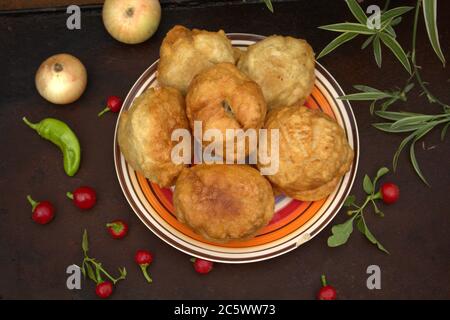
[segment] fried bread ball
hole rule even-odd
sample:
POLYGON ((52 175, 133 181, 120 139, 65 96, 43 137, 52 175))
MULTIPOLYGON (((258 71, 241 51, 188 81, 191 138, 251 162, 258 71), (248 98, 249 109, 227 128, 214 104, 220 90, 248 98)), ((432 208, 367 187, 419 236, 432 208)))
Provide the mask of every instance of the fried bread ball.
POLYGON ((261 86, 269 110, 281 106, 289 106, 297 103, 303 104, 305 100, 310 94, 313 88, 315 80, 315 65, 314 52, 308 43, 304 40, 291 37, 286 37, 273 35, 248 47, 247 51, 240 57, 238 64, 238 68, 261 86))
POLYGON ((179 89, 184 95, 193 77, 205 69, 217 63, 224 62, 235 63, 238 51, 233 48, 230 41, 225 34, 223 30, 216 32, 194 29, 192 31, 182 26, 177 25, 168 32, 162 43, 160 50, 160 60, 158 66, 158 80, 161 85, 166 86, 170 86, 179 89))
POLYGON ((185 113, 185 105, 183 96, 177 89, 166 87, 159 88, 149 88, 134 101, 130 110, 123 112, 120 119, 118 130, 118 141, 121 151, 128 163, 137 171, 143 174, 145 177, 163 187, 168 187, 174 184, 184 165, 173 163, 171 159, 171 152, 173 147, 177 142, 171 140, 171 135, 174 130, 180 128, 188 129, 189 125, 185 113))
POLYGON ((272 219, 274 212, 274 197, 270 183, 255 169, 246 165, 210 165, 202 164, 183 170, 176 182, 174 197, 175 212, 179 221, 188 225, 197 233, 211 241, 218 242, 226 242, 232 240, 246 240, 253 236, 272 219))
MULTIPOLYGON (((265 126, 268 130, 279 129, 279 166, 277 174, 266 176, 275 186, 289 196, 293 198, 305 201, 313 201, 322 199, 332 193, 343 175, 350 169, 353 159, 353 151, 349 145, 343 129, 329 116, 320 111, 301 106, 279 107, 270 112, 266 120, 265 126)), ((269 134, 269 145, 271 143, 269 134)), ((258 164, 261 170, 262 165, 258 164)))
MULTIPOLYGON (((232 156, 236 159, 242 155, 244 157, 256 149, 256 145, 252 146, 245 142, 245 156, 237 152, 237 139, 234 139, 235 144, 234 149, 229 149, 230 153, 226 151, 226 144, 234 141, 232 137, 227 140, 226 135, 226 129, 258 129, 262 127, 266 114, 267 108, 263 95, 259 86, 236 68, 233 64, 227 63, 219 63, 205 70, 196 76, 191 83, 186 98, 186 112, 192 129, 194 126, 194 121, 201 121, 203 132, 209 129, 216 129, 220 130, 223 136, 223 151, 221 155, 232 156)), ((205 146, 211 142, 203 141, 205 146)))

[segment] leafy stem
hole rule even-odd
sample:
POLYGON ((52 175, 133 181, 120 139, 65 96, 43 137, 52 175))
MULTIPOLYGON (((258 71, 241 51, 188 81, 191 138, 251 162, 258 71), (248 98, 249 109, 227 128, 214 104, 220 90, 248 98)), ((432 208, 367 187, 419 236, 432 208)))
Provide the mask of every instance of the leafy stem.
MULTIPOLYGON (((417 34, 418 24, 419 18, 420 8, 422 4, 422 0, 417 0, 415 11, 413 27, 412 44, 412 50, 411 59, 413 67, 413 73, 418 83, 423 91, 426 95, 430 103, 436 103, 440 105, 445 108, 450 106, 444 103, 434 95, 431 92, 427 87, 421 76, 419 72, 420 68, 417 64, 416 59, 416 50, 417 34)), ((442 63, 445 64, 445 58, 442 63)), ((434 22, 429 22, 432 23, 434 22)), ((428 22, 427 25, 428 27, 428 22)))
POLYGON ((88 235, 86 230, 84 230, 82 242, 82 248, 84 257, 82 262, 81 271, 86 278, 86 275, 93 281, 97 284, 103 282, 102 274, 105 276, 115 284, 119 281, 126 278, 127 273, 125 268, 118 268, 120 276, 115 278, 108 272, 103 268, 102 264, 95 259, 88 256, 89 245, 88 240, 88 235))
POLYGON ((448 128, 450 124, 450 110, 446 108, 443 113, 435 115, 421 114, 417 113, 405 112, 377 111, 376 114, 383 119, 390 120, 391 122, 376 123, 372 125, 379 130, 390 133, 396 133, 411 132, 408 136, 403 139, 393 157, 393 170, 396 170, 399 157, 403 149, 410 143, 410 159, 416 173, 425 184, 429 185, 419 166, 415 153, 415 143, 425 136, 429 132, 437 126, 443 124, 445 124, 441 132, 441 140, 444 140, 448 128))
POLYGON ((370 202, 372 203, 375 213, 381 217, 385 216, 378 207, 375 201, 381 199, 381 194, 378 192, 376 187, 378 180, 389 172, 389 168, 383 167, 378 170, 373 182, 368 175, 365 175, 363 182, 363 188, 367 195, 365 200, 361 206, 356 205, 355 202, 356 198, 352 195, 347 198, 343 206, 357 208, 354 210, 348 210, 347 213, 350 217, 347 221, 341 224, 335 225, 332 228, 332 235, 329 237, 327 242, 329 247, 336 247, 345 244, 353 231, 353 224, 355 221, 358 229, 371 243, 376 245, 380 251, 390 254, 374 236, 369 229, 364 218, 364 210, 370 202))

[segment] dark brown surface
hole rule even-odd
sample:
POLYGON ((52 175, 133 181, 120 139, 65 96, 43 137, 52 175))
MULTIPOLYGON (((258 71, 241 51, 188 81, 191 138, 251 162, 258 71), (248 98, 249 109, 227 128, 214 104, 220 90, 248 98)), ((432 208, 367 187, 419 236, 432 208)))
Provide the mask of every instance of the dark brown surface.
MULTIPOLYGON (((293 252, 269 261, 244 265, 217 265, 212 273, 204 277, 195 274, 186 255, 166 245, 143 226, 128 206, 119 186, 113 164, 113 138, 116 116, 108 113, 102 120, 96 117, 107 95, 114 94, 124 96, 138 77, 158 56, 158 49, 165 33, 175 24, 210 29, 222 28, 229 32, 246 32, 266 35, 283 34, 307 38, 317 53, 336 35, 316 28, 320 25, 351 19, 344 2, 324 0, 277 4, 273 16, 262 4, 165 10, 160 28, 152 39, 141 45, 131 46, 118 43, 105 32, 98 9, 83 12, 81 31, 68 31, 65 27, 66 15, 61 13, 0 16, 0 120, 2 160, 0 164, 0 296, 5 299, 21 298, 78 299, 95 298, 93 283, 83 282, 83 290, 68 291, 65 286, 67 265, 81 262, 82 254, 80 244, 83 227, 90 232, 91 253, 113 271, 124 265, 129 273, 127 280, 119 284, 113 299, 230 298, 254 298, 297 299, 312 298, 319 287, 320 274, 325 273, 338 290, 340 299, 449 298, 450 260, 449 139, 440 143, 438 129, 426 137, 425 144, 436 148, 426 151, 418 144, 418 158, 432 187, 428 189, 419 181, 410 165, 406 154, 401 156, 398 173, 387 177, 401 186, 401 200, 385 210, 386 216, 383 220, 366 213, 373 232, 390 251, 391 255, 382 254, 356 232, 346 246, 333 249, 327 247, 326 240, 330 233, 330 226, 312 240, 293 252), (88 88, 80 100, 69 106, 55 106, 43 100, 34 89, 34 74, 41 61, 58 51, 76 54, 85 64, 89 74, 88 88), (83 148, 82 167, 74 179, 65 176, 59 151, 48 142, 42 140, 20 121, 23 114, 34 122, 46 117, 56 117, 68 122, 78 134, 83 148), (28 192, 38 199, 50 199, 57 207, 57 219, 47 226, 35 225, 30 218, 30 208, 25 198, 28 192), (65 197, 65 192, 83 184, 91 185, 97 189, 99 196, 98 205, 90 212, 80 212, 65 197), (149 270, 155 279, 152 285, 146 284, 133 260, 134 251, 139 248, 147 248, 155 252, 155 261, 149 270), (103 228, 106 222, 115 218, 129 220, 131 232, 123 241, 112 240, 103 228), (371 291, 365 287, 367 265, 378 264, 382 271, 382 289, 371 291)), ((360 51, 361 40, 355 40, 320 61, 349 93, 353 84, 366 84, 385 89, 403 85, 408 76, 398 62, 384 49, 383 69, 377 69, 370 50, 360 51)), ((374 174, 378 167, 389 164, 402 137, 381 133, 370 126, 376 120, 370 116, 367 103, 353 103, 361 140, 360 164, 353 192, 362 199, 361 181, 365 173, 374 174)), ((418 59, 433 91, 445 101, 450 102, 448 68, 443 70, 428 43, 421 23, 418 59)), ((450 3, 442 0, 439 11, 441 41, 446 56, 450 61, 450 3)), ((416 88, 407 101, 397 108, 420 112, 438 113, 441 107, 428 104, 416 88)), ((412 19, 410 13, 397 29, 401 43, 409 47, 412 19)), ((346 218, 343 211, 334 221, 339 222, 346 218)))

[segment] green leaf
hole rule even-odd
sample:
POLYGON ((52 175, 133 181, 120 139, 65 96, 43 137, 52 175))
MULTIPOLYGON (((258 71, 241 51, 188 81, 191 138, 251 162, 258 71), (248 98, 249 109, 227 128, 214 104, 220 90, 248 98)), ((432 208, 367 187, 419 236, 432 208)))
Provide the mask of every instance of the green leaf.
POLYGON ((82 249, 85 255, 86 255, 89 249, 88 238, 88 234, 86 229, 84 229, 84 231, 82 239, 82 249))
POLYGON ((398 133, 415 131, 416 130, 422 126, 422 124, 418 124, 414 125, 406 126, 399 128, 392 128, 392 123, 388 123, 390 122, 386 123, 378 123, 372 124, 372 126, 381 131, 387 132, 390 133, 398 133))
POLYGON ((403 112, 383 111, 377 111, 376 114, 377 115, 382 118, 389 120, 394 120, 394 121, 402 119, 406 117, 418 115, 422 115, 421 114, 415 113, 403 112))
POLYGON ((349 195, 344 202, 343 206, 348 207, 352 206, 355 202, 356 201, 356 197, 353 195, 349 195))
POLYGON ((411 125, 420 124, 432 119, 433 117, 434 116, 426 115, 417 115, 419 116, 414 116, 406 117, 402 119, 398 120, 392 124, 392 128, 394 129, 396 128, 400 128, 406 125, 411 125))
POLYGON ((264 1, 266 5, 270 12, 271 11, 273 14, 274 12, 273 6, 271 0, 264 0, 264 1))
POLYGON ((119 272, 121 278, 125 278, 127 274, 126 268, 124 267, 122 268, 118 268, 119 272))
POLYGON ((437 0, 423 0, 423 12, 427 31, 430 42, 436 54, 441 61, 444 67, 446 63, 445 58, 441 49, 438 32, 437 23, 437 0))
POLYGON ((373 42, 373 48, 375 60, 379 68, 381 68, 382 62, 382 54, 380 42, 380 38, 376 36, 373 42))
POLYGON ((397 18, 393 19, 390 25, 392 27, 396 26, 396 25, 400 24, 401 20, 402 22, 402 17, 398 16, 400 17, 395 17, 397 18))
POLYGON ((377 172, 376 178, 378 179, 385 175, 389 172, 389 169, 386 167, 381 167, 377 172))
POLYGON ((85 264, 86 266, 87 274, 90 279, 96 283, 97 283, 97 279, 94 271, 92 267, 89 262, 86 262, 85 264))
POLYGON ((443 128, 441 132, 441 141, 444 141, 445 139, 446 133, 448 128, 450 124, 450 122, 446 124, 443 128))
POLYGON ((396 38, 396 33, 394 29, 390 24, 388 27, 387 25, 385 29, 386 31, 386 32, 394 38, 396 38))
POLYGON ((353 231, 353 220, 359 215, 356 215, 351 218, 345 222, 341 224, 335 225, 332 228, 332 235, 328 238, 327 243, 329 247, 336 247, 345 244, 353 231))
POLYGON ((337 99, 344 100, 363 101, 367 101, 383 99, 384 98, 389 97, 389 95, 383 92, 360 92, 362 93, 358 93, 346 95, 339 97, 337 99))
POLYGON ((404 93, 408 93, 415 85, 414 83, 410 83, 408 84, 407 84, 403 90, 404 93))
MULTIPOLYGON (((400 16, 413 9, 414 9, 414 7, 408 6, 404 6, 402 7, 397 7, 389 10, 385 12, 381 15, 381 22, 388 21, 386 20, 393 19, 400 16)), ((398 21, 397 25, 399 23, 398 21)))
POLYGON ((82 264, 81 268, 80 268, 84 278, 86 277, 86 274, 85 261, 83 261, 82 264))
POLYGON ((371 35, 373 36, 368 37, 363 43, 361 47, 361 50, 365 49, 373 40, 375 36, 376 35, 371 35))
POLYGON ((411 66, 408 58, 406 54, 396 39, 394 39, 391 35, 384 33, 380 33, 380 38, 385 45, 390 49, 408 72, 410 75, 411 73, 411 66))
POLYGON ((341 45, 351 40, 357 36, 359 34, 353 33, 343 33, 330 42, 320 53, 317 58, 318 59, 319 59, 334 50, 341 45))
POLYGON ((373 183, 372 182, 369 176, 367 174, 364 176, 363 183, 363 188, 366 193, 370 195, 371 194, 373 193, 374 189, 373 183))
POLYGON ((428 186, 430 186, 428 182, 424 176, 420 168, 415 155, 415 142, 418 140, 415 140, 411 143, 410 148, 410 159, 414 169, 416 173, 423 182, 428 186))
POLYGON ((367 17, 363 10, 356 0, 346 0, 346 2, 350 10, 356 19, 362 24, 366 24, 367 22, 367 17))
POLYGON ((374 101, 370 104, 369 110, 371 115, 375 114, 374 113, 374 111, 376 104, 376 100, 374 101))
POLYGON ((395 171, 397 167, 398 161, 398 159, 401 153, 404 148, 415 136, 415 132, 408 136, 402 141, 394 154, 393 159, 393 170, 395 171))
POLYGON ((375 32, 377 31, 369 29, 365 24, 354 23, 350 23, 347 22, 343 23, 339 23, 321 26, 318 28, 325 30, 337 32, 346 32, 371 35, 377 33, 375 32))
POLYGON ((378 89, 368 86, 364 85, 354 85, 353 87, 357 90, 365 92, 376 92, 381 93, 382 91, 378 89))
POLYGON ((361 217, 357 222, 357 227, 360 232, 373 244, 377 245, 378 249, 388 254, 390 253, 384 248, 384 247, 374 236, 370 231, 367 226, 363 217, 361 215, 361 217))
POLYGON ((397 97, 394 97, 390 98, 390 99, 383 102, 380 107, 381 109, 381 111, 385 111, 388 107, 397 101, 398 99, 397 97))

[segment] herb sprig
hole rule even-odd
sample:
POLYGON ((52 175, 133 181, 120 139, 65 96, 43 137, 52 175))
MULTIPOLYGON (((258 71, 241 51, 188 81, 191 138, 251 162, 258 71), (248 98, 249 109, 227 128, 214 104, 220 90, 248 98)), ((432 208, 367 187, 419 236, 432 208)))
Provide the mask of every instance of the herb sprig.
POLYGON ((351 217, 347 221, 341 224, 334 225, 331 230, 332 234, 328 239, 327 243, 329 247, 336 247, 345 244, 348 240, 353 231, 353 224, 356 223, 357 228, 372 244, 376 245, 378 249, 388 254, 390 253, 387 250, 375 237, 368 227, 364 215, 364 211, 369 204, 372 204, 375 213, 381 217, 384 217, 384 213, 379 209, 375 201, 381 198, 381 192, 376 192, 377 188, 376 187, 378 180, 389 172, 389 168, 383 167, 378 170, 378 172, 373 180, 366 174, 363 181, 363 188, 367 195, 363 205, 357 205, 355 202, 357 198, 353 195, 348 196, 343 205, 348 208, 347 214, 351 217))
POLYGON ((391 91, 382 91, 378 89, 368 86, 364 85, 356 85, 353 87, 361 92, 342 96, 337 99, 343 100, 360 101, 372 101, 370 105, 370 113, 373 114, 376 107, 376 103, 382 100, 385 100, 380 106, 380 110, 383 111, 387 110, 388 107, 398 101, 407 101, 407 95, 414 86, 414 83, 409 83, 402 89, 398 89, 391 91))
POLYGON ((446 133, 450 124, 450 108, 446 108, 446 111, 440 114, 431 115, 425 114, 406 112, 376 111, 376 115, 392 122, 385 122, 372 124, 374 127, 382 131, 392 133, 398 133, 411 132, 408 136, 403 139, 393 157, 393 170, 396 170, 399 156, 404 148, 409 144, 410 144, 409 150, 410 160, 416 173, 425 184, 429 185, 419 166, 415 153, 415 144, 429 132, 439 125, 444 125, 444 126, 441 132, 441 140, 444 141, 446 133))
POLYGON ((394 115, 385 113, 388 107, 398 101, 406 101, 406 94, 414 87, 413 80, 419 85, 422 91, 420 95, 425 95, 430 103, 434 103, 443 107, 443 114, 427 115, 404 112, 397 113, 395 117, 402 117, 406 119, 389 119, 394 123, 378 123, 373 126, 378 129, 395 134, 406 132, 413 132, 403 140, 393 158, 393 169, 396 169, 399 154, 410 142, 410 159, 415 172, 424 183, 429 185, 420 169, 415 154, 415 143, 438 125, 445 124, 441 135, 442 141, 448 128, 448 119, 446 115, 450 109, 450 105, 442 101, 432 93, 420 74, 421 68, 417 63, 416 57, 417 35, 420 13, 422 11, 427 32, 430 43, 436 55, 445 67, 446 61, 440 46, 437 22, 437 0, 417 0, 415 7, 399 7, 387 10, 391 1, 387 0, 381 15, 382 27, 377 31, 369 29, 367 25, 368 18, 356 0, 346 0, 349 10, 360 23, 343 23, 319 27, 326 30, 343 32, 340 36, 329 43, 317 57, 320 58, 334 50, 341 45, 359 35, 369 35, 368 39, 362 44, 362 50, 372 44, 375 60, 380 68, 382 59, 380 41, 388 47, 411 75, 405 88, 401 91, 384 91, 361 85, 354 87, 361 92, 341 97, 341 99, 352 100, 361 100, 372 101, 369 112, 374 113, 377 101, 386 100, 381 104, 381 108, 377 115, 392 116, 394 115), (395 39, 396 37, 393 27, 401 22, 401 16, 415 8, 412 32, 412 43, 411 54, 404 54, 404 51, 395 39), (391 41, 390 37, 394 38, 395 42, 391 41))
POLYGON ((382 54, 381 43, 383 43, 396 57, 402 64, 409 74, 413 72, 407 55, 396 39, 396 33, 393 27, 401 23, 401 16, 414 8, 407 6, 399 7, 388 10, 382 13, 380 19, 380 28, 369 28, 368 23, 368 18, 363 10, 356 0, 345 0, 351 12, 358 22, 345 22, 322 26, 319 27, 320 29, 337 32, 341 32, 341 35, 336 38, 327 45, 320 53, 317 58, 318 59, 326 55, 345 43, 353 39, 359 35, 368 36, 362 46, 362 50, 372 44, 375 60, 378 66, 381 67, 382 61, 382 54))
POLYGON ((87 276, 98 285, 103 282, 102 274, 108 278, 114 284, 121 280, 125 280, 127 273, 125 268, 118 268, 120 275, 118 278, 115 278, 108 273, 103 267, 102 264, 95 259, 88 256, 89 245, 88 240, 88 234, 85 228, 83 235, 82 242, 82 248, 84 256, 82 263, 81 270, 85 278, 87 274, 87 276))

